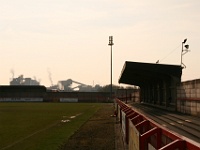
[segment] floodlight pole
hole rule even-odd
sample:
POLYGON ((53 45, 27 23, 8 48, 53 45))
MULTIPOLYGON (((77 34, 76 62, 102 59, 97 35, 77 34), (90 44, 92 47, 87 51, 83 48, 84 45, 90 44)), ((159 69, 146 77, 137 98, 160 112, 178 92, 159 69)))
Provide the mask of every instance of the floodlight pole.
POLYGON ((113 40, 113 36, 109 36, 109 44, 107 45, 111 46, 111 79, 110 92, 110 101, 112 98, 112 45, 114 45, 113 40))
POLYGON ((186 68, 186 65, 184 64, 182 59, 183 55, 187 53, 188 51, 189 53, 189 45, 185 45, 185 44, 187 40, 188 39, 184 39, 184 41, 182 43, 181 58, 181 66, 182 68, 186 68), (184 47, 183 46, 185 46, 185 50, 184 47))

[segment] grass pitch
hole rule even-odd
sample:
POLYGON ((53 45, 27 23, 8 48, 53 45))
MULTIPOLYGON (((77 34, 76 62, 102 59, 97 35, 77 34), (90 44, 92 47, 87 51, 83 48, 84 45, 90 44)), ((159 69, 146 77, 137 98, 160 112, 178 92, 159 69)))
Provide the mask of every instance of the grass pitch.
POLYGON ((101 107, 103 106, 103 104, 95 103, 0 103, 0 150, 23 150, 27 149, 32 150, 56 150, 64 142, 85 122, 101 107))

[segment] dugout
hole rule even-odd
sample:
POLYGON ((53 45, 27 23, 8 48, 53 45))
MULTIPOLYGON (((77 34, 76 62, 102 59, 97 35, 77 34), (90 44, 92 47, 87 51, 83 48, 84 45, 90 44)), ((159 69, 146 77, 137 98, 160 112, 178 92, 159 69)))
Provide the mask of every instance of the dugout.
POLYGON ((181 84, 182 67, 178 65, 155 64, 150 63, 132 62, 126 61, 121 72, 120 78, 119 79, 119 83, 122 83, 131 85, 135 85, 140 87, 140 102, 141 102, 157 106, 171 109, 176 110, 177 96, 177 86, 181 84))

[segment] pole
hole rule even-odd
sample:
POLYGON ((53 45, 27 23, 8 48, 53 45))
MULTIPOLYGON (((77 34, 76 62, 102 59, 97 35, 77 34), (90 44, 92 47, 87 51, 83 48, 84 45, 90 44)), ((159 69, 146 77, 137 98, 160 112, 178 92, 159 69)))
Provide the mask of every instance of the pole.
POLYGON ((112 45, 114 45, 113 40, 113 36, 109 36, 109 44, 107 45, 111 46, 111 79, 110 83, 111 81, 110 90, 110 101, 112 98, 112 45))
POLYGON ((111 95, 110 94, 112 100, 112 44, 111 46, 111 86, 110 93, 111 95))
POLYGON ((183 47, 184 42, 182 42, 182 46, 181 55, 181 67, 182 65, 182 59, 183 47))

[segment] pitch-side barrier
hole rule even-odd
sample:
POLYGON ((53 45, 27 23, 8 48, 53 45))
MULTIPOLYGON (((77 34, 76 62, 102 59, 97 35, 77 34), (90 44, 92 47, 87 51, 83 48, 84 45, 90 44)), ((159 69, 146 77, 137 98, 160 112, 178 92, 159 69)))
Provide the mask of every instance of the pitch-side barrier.
POLYGON ((115 99, 115 107, 116 115, 117 119, 119 119, 121 126, 124 140, 128 146, 128 150, 200 150, 200 144, 183 137, 171 132, 165 128, 140 113, 120 100, 119 99, 115 99))

